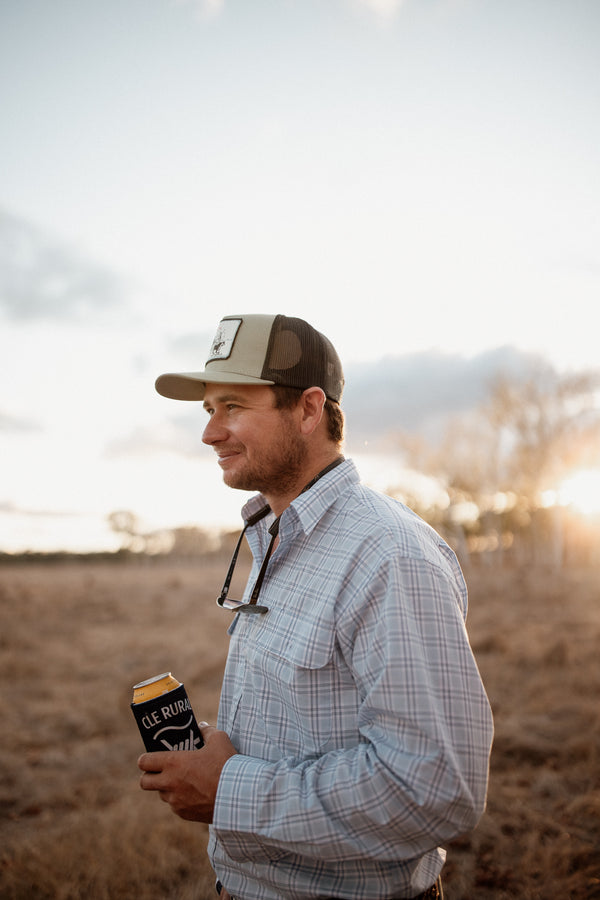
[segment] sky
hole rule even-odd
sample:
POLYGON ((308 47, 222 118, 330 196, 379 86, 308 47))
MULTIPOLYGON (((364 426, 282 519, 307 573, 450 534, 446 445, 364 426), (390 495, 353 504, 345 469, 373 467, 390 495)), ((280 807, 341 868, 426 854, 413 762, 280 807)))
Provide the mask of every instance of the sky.
POLYGON ((182 525, 236 527, 243 496, 222 486, 212 452, 201 444, 204 413, 197 406, 159 398, 152 385, 160 372, 202 368, 220 317, 249 311, 303 316, 332 340, 345 364, 349 443, 365 478, 381 488, 394 479, 397 460, 377 458, 378 439, 395 427, 417 427, 428 414, 462 408, 480 398, 484 377, 503 362, 513 366, 537 353, 562 370, 597 366, 597 315, 600 278, 600 5, 594 0, 175 0, 53 0, 5 0, 0 7, 0 447, 0 550, 101 549, 119 545, 106 523, 109 512, 129 508, 146 529, 182 525))

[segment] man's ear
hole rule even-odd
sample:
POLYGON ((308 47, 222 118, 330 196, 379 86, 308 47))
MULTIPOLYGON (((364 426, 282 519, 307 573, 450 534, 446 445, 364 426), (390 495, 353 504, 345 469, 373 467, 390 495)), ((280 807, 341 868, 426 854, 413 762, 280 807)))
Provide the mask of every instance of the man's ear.
POLYGON ((325 392, 317 386, 306 389, 301 396, 300 405, 302 414, 301 423, 301 429, 303 434, 308 435, 313 433, 322 420, 324 407, 326 400, 325 392))

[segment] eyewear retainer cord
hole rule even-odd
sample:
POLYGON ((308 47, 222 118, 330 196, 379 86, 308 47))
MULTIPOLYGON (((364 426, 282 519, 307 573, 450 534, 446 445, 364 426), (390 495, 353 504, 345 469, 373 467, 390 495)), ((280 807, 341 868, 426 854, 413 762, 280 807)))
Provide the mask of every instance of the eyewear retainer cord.
POLYGON ((279 526, 279 516, 269 528, 271 540, 263 561, 251 595, 250 601, 246 603, 228 598, 228 592, 243 539, 247 528, 253 526, 271 511, 268 505, 261 509, 247 520, 237 542, 221 593, 216 602, 220 607, 231 611, 263 614, 269 611, 267 606, 257 604, 258 598, 266 572, 269 560, 274 548, 274 544, 278 534, 279 526))

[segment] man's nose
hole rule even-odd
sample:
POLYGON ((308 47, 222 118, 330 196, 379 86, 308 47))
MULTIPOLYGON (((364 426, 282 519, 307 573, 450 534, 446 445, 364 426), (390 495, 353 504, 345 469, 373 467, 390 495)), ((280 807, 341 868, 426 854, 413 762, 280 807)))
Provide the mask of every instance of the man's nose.
POLYGON ((210 418, 202 434, 202 441, 207 444, 210 445, 221 442, 227 439, 228 433, 226 429, 219 421, 217 414, 215 413, 210 418))

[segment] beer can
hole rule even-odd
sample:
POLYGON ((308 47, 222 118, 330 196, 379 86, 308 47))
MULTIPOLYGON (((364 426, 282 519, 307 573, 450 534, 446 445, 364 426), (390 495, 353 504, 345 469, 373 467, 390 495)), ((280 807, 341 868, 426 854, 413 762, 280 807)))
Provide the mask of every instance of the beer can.
POLYGON ((148 752, 171 750, 194 750, 203 746, 203 740, 184 686, 171 673, 167 672, 136 684, 133 689, 133 700, 131 707, 146 749, 148 752))

